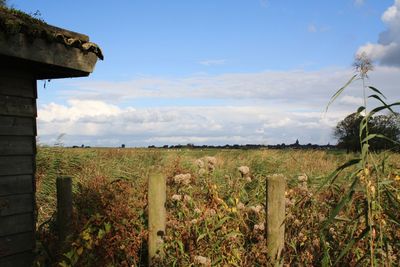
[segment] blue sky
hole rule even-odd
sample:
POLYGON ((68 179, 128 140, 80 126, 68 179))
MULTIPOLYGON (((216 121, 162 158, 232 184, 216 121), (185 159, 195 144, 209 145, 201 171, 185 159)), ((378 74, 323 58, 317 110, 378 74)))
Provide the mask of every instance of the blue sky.
POLYGON ((334 143, 332 128, 338 121, 355 109, 360 101, 359 84, 351 87, 326 116, 323 111, 330 97, 353 73, 351 66, 355 53, 365 51, 376 63, 375 71, 370 75, 370 82, 383 90, 394 100, 398 100, 400 95, 395 85, 400 83, 400 1, 388 0, 340 0, 336 1, 258 0, 144 1, 90 1, 9 0, 8 4, 29 13, 40 10, 40 18, 53 25, 86 34, 103 49, 105 60, 98 62, 94 73, 88 78, 53 80, 44 87, 39 81, 38 120, 38 134, 41 142, 51 144, 59 134, 65 133, 65 143, 69 145, 85 143, 94 146, 117 146, 124 143, 130 146, 195 143, 200 144, 293 143, 297 138, 302 143, 334 143))

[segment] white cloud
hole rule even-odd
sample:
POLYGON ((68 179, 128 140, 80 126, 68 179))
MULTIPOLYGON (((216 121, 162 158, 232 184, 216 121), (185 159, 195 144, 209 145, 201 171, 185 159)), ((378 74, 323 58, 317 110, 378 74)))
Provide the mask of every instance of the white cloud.
POLYGON ((202 65, 207 66, 224 65, 226 62, 226 60, 224 59, 207 59, 209 60, 205 60, 198 62, 202 65))
MULTIPOLYGON (((252 73, 238 73, 215 75, 196 75, 180 78, 154 77, 146 77, 124 82, 96 82, 72 83, 76 90, 62 91, 63 96, 68 99, 95 100, 111 102, 117 105, 122 102, 137 101, 144 99, 150 99, 154 102, 163 99, 173 103, 190 99, 209 101, 210 99, 224 101, 242 101, 262 103, 294 103, 301 104, 310 108, 320 108, 337 88, 344 84, 353 73, 351 69, 327 69, 316 71, 305 71, 301 70, 289 71, 267 71, 252 73)), ((398 89, 396 85, 400 83, 400 73, 398 68, 390 67, 376 67, 371 74, 371 83, 378 87, 383 84, 388 95, 398 96, 398 89)), ((352 86, 347 90, 356 90, 360 84, 352 86)))
MULTIPOLYGON (((63 104, 57 103, 39 104, 38 115, 38 133, 41 141, 52 144, 59 134, 66 133, 66 144, 71 145, 85 144, 103 146, 116 146, 123 143, 132 146, 156 144, 156 145, 184 143, 206 144, 261 143, 273 144, 285 142, 292 143, 297 139, 302 143, 332 143, 331 129, 340 120, 357 108, 362 94, 361 84, 357 83, 347 88, 343 97, 339 98, 325 116, 323 112, 331 96, 352 74, 351 69, 331 69, 316 71, 267 71, 255 73, 224 74, 220 75, 196 75, 181 78, 147 77, 125 82, 110 82, 72 83, 77 89, 72 92, 62 92, 67 101, 63 104), (152 102, 152 106, 140 105, 142 101, 152 102)), ((370 75, 370 83, 383 91, 390 100, 398 100, 399 95, 397 86, 400 82, 400 69, 393 67, 377 67, 370 75)))
MULTIPOLYGON (((312 116, 304 116, 300 113, 291 112, 277 107, 249 106, 179 107, 161 107, 136 109, 129 107, 115 111, 113 105, 97 102, 99 108, 94 116, 91 110, 86 109, 76 112, 79 106, 85 105, 87 101, 74 100, 65 105, 54 104, 44 105, 39 109, 38 126, 39 135, 42 142, 50 142, 61 133, 65 133, 66 137, 74 140, 66 140, 66 145, 78 145, 84 141, 92 139, 91 145, 95 144, 107 146, 123 143, 130 145, 135 145, 191 143, 201 144, 252 143, 267 143, 290 142, 298 138, 311 143, 310 135, 318 136, 319 140, 330 141, 330 125, 323 123, 321 113, 316 113, 312 116), (299 127, 303 129, 302 133, 298 131, 299 127), (104 143, 98 144, 101 139, 104 143), (285 136, 280 135, 283 131, 285 136)), ((337 119, 337 113, 328 117, 337 119)))
POLYGON ((359 97, 357 97, 349 95, 343 95, 345 96, 341 97, 339 101, 342 103, 347 104, 356 105, 354 106, 359 106, 363 104, 363 98, 359 97))
POLYGON ((357 53, 359 54, 364 52, 373 60, 379 61, 382 65, 395 66, 400 66, 400 0, 395 0, 394 4, 385 11, 381 18, 383 22, 387 25, 387 30, 380 33, 379 38, 377 43, 368 43, 358 49, 357 53))

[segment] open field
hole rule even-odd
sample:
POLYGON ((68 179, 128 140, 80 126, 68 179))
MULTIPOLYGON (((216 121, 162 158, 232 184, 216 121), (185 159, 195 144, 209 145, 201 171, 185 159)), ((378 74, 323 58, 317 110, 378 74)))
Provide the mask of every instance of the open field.
MULTIPOLYGON (((286 228, 284 262, 289 265, 320 265, 326 251, 332 265, 339 256, 341 262, 350 265, 365 265, 368 261, 368 239, 362 236, 365 226, 364 217, 359 214, 365 200, 360 187, 355 190, 353 202, 341 211, 340 216, 329 228, 324 246, 320 239, 321 228, 334 206, 338 203, 350 181, 346 180, 346 175, 351 173, 351 168, 345 170, 333 184, 317 191, 319 187, 335 169, 355 156, 338 151, 296 150, 186 150, 180 151, 151 149, 79 149, 38 147, 36 178, 38 217, 38 261, 54 264, 63 260, 65 265, 90 266, 138 266, 146 264, 147 222, 147 178, 154 173, 163 173, 167 178, 167 230, 165 238, 165 261, 160 266, 267 266, 265 232, 265 182, 268 175, 281 172, 287 179, 286 202, 286 228), (57 240, 53 215, 56 206, 55 177, 65 175, 73 177, 74 193, 74 231, 70 239, 71 245, 62 252, 67 254, 61 259, 55 245, 57 240), (339 255, 351 240, 356 240, 346 256, 339 255), (238 170, 239 166, 248 166, 251 174, 242 176, 238 170), (191 174, 184 180, 175 179, 178 174, 191 174)), ((399 217, 397 210, 383 199, 387 209, 394 209, 396 218, 384 217, 386 250, 376 252, 378 260, 387 257, 394 266, 400 264, 400 227, 395 223, 399 217)), ((381 154, 376 156, 377 163, 386 156, 384 172, 387 184, 391 186, 394 197, 400 200, 400 154, 381 154)))

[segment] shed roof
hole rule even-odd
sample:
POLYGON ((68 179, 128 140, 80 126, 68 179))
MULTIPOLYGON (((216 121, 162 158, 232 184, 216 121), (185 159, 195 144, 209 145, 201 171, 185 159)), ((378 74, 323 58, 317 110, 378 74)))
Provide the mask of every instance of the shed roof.
POLYGON ((0 7, 0 55, 1 59, 0 66, 5 64, 9 65, 22 60, 25 64, 27 60, 34 65, 37 78, 55 78, 85 76, 92 72, 97 58, 102 59, 104 58, 101 50, 98 45, 89 41, 89 36, 49 25, 43 21, 20 11, 4 7, 0 7))

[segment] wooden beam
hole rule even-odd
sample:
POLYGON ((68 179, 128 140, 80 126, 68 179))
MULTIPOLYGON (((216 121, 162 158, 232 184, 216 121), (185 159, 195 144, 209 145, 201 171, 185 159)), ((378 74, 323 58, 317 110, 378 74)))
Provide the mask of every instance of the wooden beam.
POLYGON ((36 135, 35 130, 35 120, 34 118, 24 117, 2 116, 0 114, 0 136, 8 135, 21 136, 32 136, 32 137, 36 135))
MULTIPOLYGON (((91 52, 84 52, 77 48, 67 46, 63 44, 54 42, 48 42, 42 39, 29 40, 24 34, 18 34, 10 36, 6 36, 3 32, 0 32, 0 54, 12 57, 46 64, 52 66, 56 66, 68 69, 81 71, 87 73, 92 73, 98 56, 91 52)), ((69 75, 64 77, 70 77, 69 75)))
POLYGON ((1 217, 0 224, 0 236, 3 236, 15 234, 31 231, 34 224, 32 211, 28 213, 20 214, 9 216, 1 217))
POLYGON ((34 163, 33 159, 34 160, 33 156, 0 156, 0 176, 22 175, 25 174, 33 174, 34 172, 34 167, 33 169, 34 163))
POLYGON ((31 251, 34 246, 34 233, 32 232, 27 232, 25 233, 24 233, 13 235, 2 237, 0 237, 0 257, 11 255, 23 252, 30 251, 31 251))
POLYGON ((33 175, 16 175, 14 176, 0 176, 0 196, 3 196, 15 194, 19 194, 32 193, 33 191, 33 175))
POLYGON ((2 95, 15 96, 19 96, 32 98, 36 98, 36 94, 34 91, 34 84, 36 81, 32 74, 26 73, 20 70, 8 71, 10 70, 2 70, 0 73, 0 94, 2 95))
POLYGON ((0 155, 4 156, 9 155, 33 155, 34 153, 34 146, 33 137, 31 136, 0 136, 0 155))
POLYGON ((0 95, 0 115, 20 116, 29 117, 36 117, 36 101, 35 99, 19 97, 10 96, 6 96, 0 95))
POLYGON ((9 216, 11 215, 25 213, 34 211, 33 210, 33 199, 32 194, 23 194, 19 195, 14 195, 2 197, 0 197, 0 219, 3 220, 2 216, 9 216))

